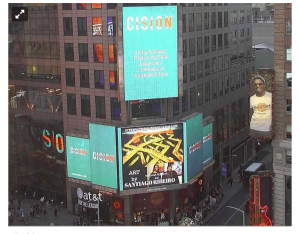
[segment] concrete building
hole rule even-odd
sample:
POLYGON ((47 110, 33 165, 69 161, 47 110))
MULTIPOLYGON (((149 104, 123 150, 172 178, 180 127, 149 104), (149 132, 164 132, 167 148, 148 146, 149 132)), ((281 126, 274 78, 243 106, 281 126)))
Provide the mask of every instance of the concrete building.
POLYGON ((292 20, 292 3, 282 4, 276 3, 274 7, 274 52, 274 67, 275 71, 274 92, 274 124, 275 134, 272 142, 273 152, 273 167, 275 175, 274 180, 274 226, 291 226, 292 210, 292 200, 291 196, 292 186, 292 173, 291 169, 292 159, 292 30, 291 26, 292 20))
MULTIPOLYGON (((203 113, 204 125, 213 121, 214 150, 212 163, 204 168, 204 190, 207 192, 211 186, 221 181, 221 163, 227 164, 227 172, 230 173, 252 156, 254 151, 254 141, 249 137, 248 116, 248 90, 249 86, 248 75, 255 69, 252 54, 252 4, 205 4, 201 3, 177 4, 182 10, 182 35, 180 35, 182 47, 183 95, 177 98, 127 101, 118 100, 117 53, 117 17, 115 8, 128 6, 155 5, 153 4, 104 4, 66 3, 64 4, 27 4, 30 10, 28 23, 10 23, 10 77, 9 81, 10 101, 10 129, 12 133, 23 129, 22 139, 15 134, 10 139, 10 149, 14 149, 16 160, 10 153, 10 168, 16 168, 17 172, 12 171, 10 175, 12 187, 18 188, 22 185, 22 193, 45 197, 49 201, 55 200, 56 204, 66 205, 69 210, 77 214, 76 188, 80 187, 82 191, 110 193, 116 192, 114 199, 121 199, 124 204, 124 225, 131 225, 133 220, 132 205, 133 195, 119 196, 116 191, 105 191, 84 181, 68 178, 66 174, 65 136, 89 137, 89 123, 131 126, 178 121, 196 112, 203 113), (17 149, 20 144, 26 148, 17 149), (50 168, 46 172, 40 168, 50 168), (56 171, 61 171, 58 177, 56 171)), ((106 217, 104 222, 118 214, 105 203, 101 207, 101 214, 106 217)), ((177 195, 171 190, 170 218, 174 217, 177 195)), ((112 202, 109 195, 106 201, 112 202)))

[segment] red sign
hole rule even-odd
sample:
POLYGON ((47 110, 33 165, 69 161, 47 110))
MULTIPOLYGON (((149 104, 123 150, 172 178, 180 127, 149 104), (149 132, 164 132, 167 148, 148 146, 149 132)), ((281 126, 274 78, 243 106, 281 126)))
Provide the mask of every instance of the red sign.
POLYGON ((133 212, 136 212, 150 210, 159 210, 167 208, 169 208, 170 204, 170 193, 166 191, 167 192, 161 192, 149 193, 143 194, 133 195, 133 212))
POLYGON ((112 206, 115 210, 123 212, 123 199, 114 197, 112 197, 112 206))

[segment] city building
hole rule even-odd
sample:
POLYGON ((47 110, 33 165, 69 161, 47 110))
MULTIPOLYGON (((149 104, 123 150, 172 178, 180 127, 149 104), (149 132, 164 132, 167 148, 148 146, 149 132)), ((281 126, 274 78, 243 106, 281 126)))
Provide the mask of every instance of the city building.
MULTIPOLYGON (((74 213, 89 212, 96 218, 95 208, 89 197, 99 197, 100 211, 105 223, 132 225, 138 218, 141 207, 146 207, 142 200, 171 200, 158 209, 154 207, 143 217, 149 221, 154 214, 164 215, 166 221, 174 217, 176 208, 190 196, 201 180, 201 194, 208 193, 209 189, 218 183, 255 154, 255 142, 249 135, 248 106, 249 75, 254 69, 254 62, 252 54, 252 4, 200 3, 178 4, 80 3, 42 4, 10 4, 10 6, 28 6, 30 19, 26 22, 10 22, 10 56, 9 60, 10 72, 9 82, 10 146, 9 166, 10 170, 10 188, 28 196, 44 196, 46 200, 64 206, 74 213), (93 184, 84 180, 75 179, 68 176, 66 165, 67 144, 66 139, 79 138, 92 140, 90 124, 97 124, 120 127, 130 127, 178 122, 191 117, 197 113, 203 113, 203 127, 213 123, 213 147, 212 159, 195 178, 189 180, 184 188, 161 192, 159 196, 153 192, 123 195, 117 189, 93 184), (118 86, 121 80, 120 50, 122 42, 116 34, 124 26, 120 17, 122 7, 154 6, 177 5, 178 9, 179 48, 178 57, 179 97, 125 101, 119 94, 124 89, 118 86), (222 177, 221 172, 222 163, 226 168, 227 174, 222 177), (90 208, 85 211, 77 204, 84 204, 90 208), (166 209, 170 211, 161 212, 166 209)), ((87 153, 76 149, 75 154, 87 153)))
POLYGON ((273 152, 273 170, 275 174, 274 179, 274 226, 292 226, 292 200, 291 195, 292 187, 292 174, 291 170, 292 160, 292 3, 281 4, 277 3, 274 6, 274 67, 275 73, 274 88, 274 124, 275 134, 272 142, 273 152))

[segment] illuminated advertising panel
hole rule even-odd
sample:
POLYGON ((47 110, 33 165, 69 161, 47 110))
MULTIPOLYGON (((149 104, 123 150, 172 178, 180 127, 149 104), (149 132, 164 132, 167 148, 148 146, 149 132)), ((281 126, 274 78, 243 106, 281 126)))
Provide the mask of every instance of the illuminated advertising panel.
POLYGON ((155 99, 159 98, 178 97, 178 80, 177 57, 177 6, 156 6, 152 7, 123 7, 123 32, 124 54, 124 78, 125 100, 155 99))
POLYGON ((209 124, 203 127, 203 166, 207 165, 209 163, 213 160, 213 137, 212 128, 212 124, 209 124))
POLYGON ((92 17, 92 24, 93 32, 93 36, 101 36, 102 34, 102 17, 92 17))
POLYGON ((91 161, 91 182, 94 184, 108 187, 117 189, 117 174, 116 141, 116 132, 114 126, 95 124, 90 123, 89 126, 90 139, 91 161))
POLYGON ((89 181, 91 181, 90 166, 90 144, 89 139, 80 138, 68 136, 66 136, 67 161, 67 165, 68 177, 84 180, 89 181))
POLYGON ((165 185, 176 185, 184 183, 184 158, 183 123, 174 123, 172 124, 147 126, 124 128, 119 128, 119 162, 120 190, 126 190, 142 188, 146 188, 165 185))
POLYGON ((272 121, 273 117, 273 87, 274 71, 269 69, 261 69, 256 72, 250 74, 249 79, 249 86, 250 104, 249 106, 250 136, 254 138, 271 139, 273 135, 273 125, 272 121))
POLYGON ((186 141, 185 142, 187 146, 186 148, 187 150, 186 154, 187 156, 187 180, 191 179, 191 178, 203 170, 203 160, 202 131, 202 121, 203 117, 201 113, 187 120, 184 124, 186 137, 185 136, 186 141))

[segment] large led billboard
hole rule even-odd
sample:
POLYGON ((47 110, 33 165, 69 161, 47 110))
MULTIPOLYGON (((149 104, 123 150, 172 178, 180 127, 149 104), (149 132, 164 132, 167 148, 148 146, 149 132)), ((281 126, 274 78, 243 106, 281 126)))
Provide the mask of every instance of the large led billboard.
POLYGON ((273 125, 272 121, 273 117, 273 87, 274 71, 270 69, 261 69, 256 72, 250 74, 249 79, 249 91, 250 99, 249 97, 250 103, 249 117, 250 125, 250 136, 254 138, 271 139, 273 135, 273 125))
POLYGON ((125 100, 155 99, 160 98, 178 97, 178 83, 177 54, 178 50, 177 33, 177 6, 154 6, 150 7, 123 7, 123 30, 124 64, 124 78, 125 100))
POLYGON ((116 154, 117 156, 116 147, 116 131, 114 126, 95 124, 90 123, 89 126, 90 139, 91 161, 91 182, 94 184, 117 189, 117 161, 116 154))
POLYGON ((203 166, 204 166, 210 163, 213 159, 213 140, 212 127, 212 123, 203 127, 203 166))
POLYGON ((66 136, 67 161, 67 167, 68 177, 84 180, 89 181, 91 180, 90 167, 90 150, 89 139, 80 138, 68 136, 66 136))
POLYGON ((186 151, 187 157, 187 180, 191 179, 194 176, 201 172, 203 168, 203 161, 202 132, 202 122, 203 118, 202 114, 199 114, 185 121, 184 125, 185 127, 185 137, 186 141, 185 142, 187 146, 186 148, 187 152, 186 151))
POLYGON ((133 189, 144 188, 166 185, 174 185, 184 183, 184 151, 183 128, 183 123, 174 123, 172 124, 147 126, 123 128, 118 128, 119 150, 119 165, 120 187, 120 191, 133 189))

